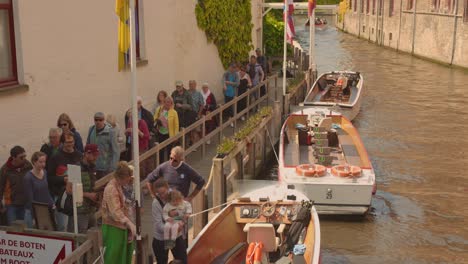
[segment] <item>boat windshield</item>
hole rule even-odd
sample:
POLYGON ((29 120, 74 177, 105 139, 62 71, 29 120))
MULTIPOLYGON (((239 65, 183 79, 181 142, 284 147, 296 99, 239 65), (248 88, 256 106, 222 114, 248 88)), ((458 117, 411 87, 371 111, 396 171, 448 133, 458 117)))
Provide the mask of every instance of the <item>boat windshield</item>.
POLYGON ((244 196, 244 195, 255 191, 264 188, 269 187, 280 186, 285 185, 278 182, 279 181, 257 180, 231 180, 227 190, 228 200, 230 200, 238 198, 244 196), (231 187, 233 188, 228 188, 231 187))
POLYGON ((272 200, 286 200, 287 196, 291 195, 296 197, 300 200, 308 199, 304 195, 304 194, 296 190, 295 186, 291 184, 287 185, 287 184, 276 181, 258 180, 234 180, 229 182, 228 189, 228 194, 227 200, 230 201, 236 199, 240 197, 248 197, 254 200, 264 199, 266 198, 272 200))

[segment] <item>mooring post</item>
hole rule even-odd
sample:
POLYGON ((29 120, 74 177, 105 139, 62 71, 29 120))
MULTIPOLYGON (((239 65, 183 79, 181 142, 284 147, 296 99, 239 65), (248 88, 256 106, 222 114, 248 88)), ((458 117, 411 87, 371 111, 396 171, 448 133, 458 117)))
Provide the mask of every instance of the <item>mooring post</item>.
POLYGON ((282 120, 283 113, 281 113, 281 103, 280 101, 276 101, 274 102, 273 113, 273 117, 277 117, 276 118, 272 118, 272 128, 270 131, 270 137, 272 137, 272 139, 273 143, 275 143, 275 138, 273 138, 274 137, 279 135, 280 128, 282 120))
MULTIPOLYGON (((224 196, 223 191, 223 187, 222 185, 226 181, 222 179, 225 178, 224 173, 223 163, 223 159, 218 158, 214 158, 213 161, 213 206, 217 206, 223 203, 222 201, 224 196)), ((220 208, 213 209, 215 213, 219 212, 220 208)))
POLYGON ((202 140, 204 140, 205 141, 202 145, 202 158, 206 157, 205 156, 206 151, 206 138, 205 140, 206 134, 206 118, 205 114, 202 118, 203 123, 202 126, 202 140))
POLYGON ((222 112, 221 110, 219 114, 220 116, 220 130, 218 136, 219 140, 219 144, 221 144, 222 140, 223 130, 223 113, 224 109, 222 112))
POLYGON ((252 179, 255 179, 256 177, 256 135, 253 139, 252 145, 253 147, 252 164, 252 179))
MULTIPOLYGON (((205 192, 204 187, 198 194, 198 195, 194 197, 193 202, 193 211, 196 212, 200 212, 207 209, 205 206, 205 192)), ((193 237, 196 237, 198 234, 203 228, 206 223, 205 220, 205 214, 208 214, 206 213, 202 214, 200 214, 193 217, 193 237)))
POLYGON ((265 167, 266 163, 266 156, 267 148, 268 144, 267 143, 268 141, 266 129, 268 129, 268 124, 265 124, 265 126, 263 130, 263 138, 261 139, 262 141, 262 167, 265 167))

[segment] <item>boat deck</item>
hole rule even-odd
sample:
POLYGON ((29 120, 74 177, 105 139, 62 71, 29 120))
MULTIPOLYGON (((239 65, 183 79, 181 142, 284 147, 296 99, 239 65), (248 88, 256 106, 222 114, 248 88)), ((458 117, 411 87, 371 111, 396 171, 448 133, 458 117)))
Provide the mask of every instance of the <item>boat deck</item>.
MULTIPOLYGON (((287 133, 289 144, 284 144, 284 162, 285 166, 296 166, 300 164, 315 164, 319 162, 314 155, 314 150, 313 146, 301 145, 299 143, 298 134, 297 130, 293 130, 287 133)), ((339 129, 338 134, 338 138, 341 145, 337 148, 332 148, 330 155, 333 159, 331 166, 342 165, 348 164, 362 167, 364 165, 351 137, 343 131, 339 129)))
POLYGON ((299 131, 295 128, 296 124, 305 124, 308 116, 304 114, 302 115, 293 115, 288 118, 283 129, 282 154, 283 162, 282 166, 281 177, 289 183, 334 184, 345 184, 354 183, 368 185, 372 183, 375 176, 371 166, 367 155, 356 131, 350 122, 340 116, 333 117, 333 125, 341 127, 335 130, 338 138, 338 145, 335 147, 330 147, 330 151, 328 163, 324 163, 319 161, 319 156, 316 155, 314 145, 301 144, 299 137, 299 131), (327 167, 326 175, 319 177, 305 177, 296 173, 296 166, 303 164, 322 164, 327 167), (338 165, 350 165, 357 166, 362 168, 362 173, 360 177, 356 178, 337 177, 331 174, 331 167, 338 165))

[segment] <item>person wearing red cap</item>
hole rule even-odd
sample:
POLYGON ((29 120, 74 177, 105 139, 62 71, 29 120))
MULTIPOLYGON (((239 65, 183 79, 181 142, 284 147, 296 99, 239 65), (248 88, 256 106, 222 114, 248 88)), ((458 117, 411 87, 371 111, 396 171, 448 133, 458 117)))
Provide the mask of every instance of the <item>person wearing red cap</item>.
MULTIPOLYGON (((81 181, 83 189, 83 201, 82 205, 77 207, 77 213, 78 233, 86 233, 89 228, 95 226, 96 220, 95 222, 94 214, 96 211, 97 202, 98 198, 97 193, 93 191, 96 179, 96 171, 95 167, 96 161, 99 155, 99 150, 97 144, 87 144, 84 150, 83 157, 80 164, 81 166, 81 181)), ((74 232, 74 222, 72 217, 69 217, 68 219, 67 232, 74 232)), ((72 187, 71 183, 67 183, 67 192, 71 193, 72 187)))

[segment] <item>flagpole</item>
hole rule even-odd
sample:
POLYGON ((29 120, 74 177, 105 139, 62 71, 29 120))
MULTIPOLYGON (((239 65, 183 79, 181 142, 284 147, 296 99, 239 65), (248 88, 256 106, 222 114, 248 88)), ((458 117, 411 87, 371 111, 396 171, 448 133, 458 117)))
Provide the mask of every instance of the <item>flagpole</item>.
POLYGON ((138 136, 139 136, 138 123, 137 96, 137 83, 136 60, 136 23, 135 0, 130 0, 130 31, 131 35, 130 52, 131 76, 132 121, 132 148, 134 172, 133 171, 134 178, 133 182, 134 186, 134 193, 137 204, 136 205, 136 232, 137 248, 136 252, 137 258, 137 263, 142 263, 141 254, 141 231, 140 210, 141 206, 140 187, 140 168, 138 136))
POLYGON ((288 5, 287 0, 284 0, 284 41, 283 60, 283 96, 287 95, 286 94, 286 73, 287 55, 287 36, 288 16, 288 5))
POLYGON ((314 8, 313 8, 309 18, 310 23, 308 24, 310 25, 309 30, 310 35, 309 44, 309 68, 312 72, 310 73, 312 73, 316 70, 315 59, 315 7, 316 3, 314 3, 314 8))

